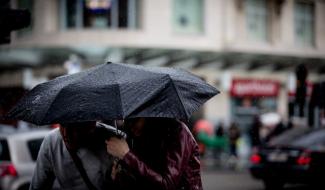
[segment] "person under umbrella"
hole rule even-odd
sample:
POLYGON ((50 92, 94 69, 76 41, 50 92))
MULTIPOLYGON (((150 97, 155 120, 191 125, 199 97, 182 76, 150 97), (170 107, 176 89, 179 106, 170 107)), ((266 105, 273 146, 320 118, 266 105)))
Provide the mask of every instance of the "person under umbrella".
MULTIPOLYGON (((148 117, 171 118, 175 118, 188 120, 193 112, 197 111, 201 105, 214 96, 219 93, 219 91, 198 77, 186 71, 178 69, 138 66, 140 65, 119 64, 108 62, 78 73, 59 77, 44 83, 38 85, 31 90, 27 95, 23 97, 7 115, 8 118, 24 120, 39 125, 46 125, 56 123, 78 123, 88 121, 121 120, 131 118, 148 117)), ((177 174, 177 179, 168 184, 180 181, 177 174)), ((188 134, 185 140, 192 141, 188 134)), ((178 153, 172 156, 180 157, 178 153)), ((195 143, 191 143, 193 147, 196 147, 195 143)), ((114 153, 113 156, 122 157, 114 153)), ((192 188, 200 188, 200 186, 195 186, 192 188)), ((84 181, 93 181, 88 180, 84 177, 84 181)), ((173 174, 176 168, 172 168, 173 174)), ((178 147, 185 148, 179 144, 178 147)), ((182 164, 185 163, 182 157, 182 164)), ((82 173, 86 172, 79 172, 83 177, 82 173)))
POLYGON ((112 178, 117 189, 155 189, 174 190, 178 189, 201 190, 202 186, 200 171, 199 151, 197 143, 186 125, 182 122, 176 119, 166 118, 136 118, 125 120, 125 129, 129 135, 127 140, 114 137, 106 141, 107 147, 107 152, 120 159, 113 167, 112 172, 112 178))
POLYGON ((59 128, 52 130, 48 136, 46 136, 41 146, 36 163, 36 165, 30 186, 30 190, 51 190, 53 186, 62 189, 76 190, 85 189, 93 190, 108 189, 112 187, 110 174, 113 162, 113 157, 106 152, 104 139, 98 139, 100 131, 96 130, 96 121, 87 121, 89 122, 65 123, 61 124, 59 128), (57 180, 56 184, 53 183, 57 180))

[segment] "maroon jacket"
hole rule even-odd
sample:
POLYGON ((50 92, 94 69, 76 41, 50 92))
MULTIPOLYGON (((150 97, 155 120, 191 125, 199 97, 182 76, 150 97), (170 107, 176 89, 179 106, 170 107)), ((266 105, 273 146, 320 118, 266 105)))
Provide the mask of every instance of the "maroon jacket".
POLYGON ((157 123, 157 118, 145 126, 145 132, 139 139, 135 138, 129 142, 131 149, 120 162, 122 170, 118 174, 115 181, 118 189, 152 189, 171 190, 175 189, 198 190, 202 190, 202 185, 200 171, 200 166, 198 146, 192 135, 186 125, 180 121, 169 119, 160 119, 157 123))

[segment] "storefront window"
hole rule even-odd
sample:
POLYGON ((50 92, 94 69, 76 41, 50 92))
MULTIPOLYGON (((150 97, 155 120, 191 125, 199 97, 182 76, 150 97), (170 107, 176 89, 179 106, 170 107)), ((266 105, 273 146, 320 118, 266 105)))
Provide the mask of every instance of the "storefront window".
POLYGON ((296 43, 303 46, 312 46, 314 43, 314 4, 310 3, 311 2, 300 1, 296 1, 295 6, 294 15, 295 31, 295 35, 296 43))
POLYGON ((66 1, 67 6, 66 4, 67 11, 66 9, 67 17, 67 21, 66 19, 67 25, 67 27, 72 28, 76 27, 76 22, 77 24, 76 17, 76 4, 77 0, 68 0, 69 1, 66 1))
POLYGON ((254 117, 261 114, 271 112, 277 112, 277 98, 279 91, 279 84, 277 81, 258 79, 233 79, 231 89, 231 107, 232 119, 240 126, 243 131, 247 131, 252 124, 254 117))
POLYGON ((250 40, 261 41, 267 41, 268 21, 268 16, 267 1, 265 0, 246 0, 245 3, 246 23, 247 32, 247 36, 250 40))
POLYGON ((34 1, 32 0, 18 0, 17 3, 17 8, 20 9, 28 9, 26 10, 30 11, 31 15, 31 23, 28 27, 18 30, 17 33, 18 36, 24 36, 28 35, 32 33, 33 23, 33 17, 34 1))
POLYGON ((138 28, 139 24, 138 22, 139 14, 139 6, 140 0, 62 0, 61 4, 61 8, 63 11, 64 18, 62 19, 65 24, 63 27, 72 28, 132 28, 130 29, 138 28))
POLYGON ((173 3, 173 27, 175 32, 180 33, 185 33, 194 34, 199 33, 203 31, 203 0, 174 0, 173 3))
POLYGON ((98 28, 103 28, 110 27, 111 25, 111 18, 112 12, 111 10, 113 2, 108 0, 104 0, 98 1, 100 0, 95 1, 87 0, 84 5, 84 25, 85 27, 98 28))

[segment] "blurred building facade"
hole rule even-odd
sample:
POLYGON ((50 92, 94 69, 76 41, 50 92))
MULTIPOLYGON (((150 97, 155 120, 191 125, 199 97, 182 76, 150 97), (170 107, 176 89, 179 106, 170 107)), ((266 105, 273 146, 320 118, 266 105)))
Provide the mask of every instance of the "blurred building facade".
POLYGON ((214 120, 231 120, 248 125, 253 115, 257 113, 272 111, 281 113, 284 118, 288 118, 288 104, 296 86, 294 70, 297 65, 302 63, 306 65, 309 71, 308 80, 312 82, 322 77, 325 70, 325 0, 11 0, 13 7, 30 9, 32 13, 32 24, 29 28, 12 34, 12 44, 0 47, 0 85, 1 89, 16 88, 28 89, 39 83, 80 68, 85 68, 108 61, 155 66, 179 67, 192 71, 221 90, 221 94, 209 101, 202 111, 205 117, 214 120))

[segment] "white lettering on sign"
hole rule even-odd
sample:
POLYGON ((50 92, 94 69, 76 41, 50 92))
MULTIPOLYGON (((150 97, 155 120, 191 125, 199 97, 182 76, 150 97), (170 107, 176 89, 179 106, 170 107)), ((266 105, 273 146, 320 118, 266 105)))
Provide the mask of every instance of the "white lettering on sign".
POLYGON ((233 82, 232 91, 232 95, 235 96, 276 96, 278 93, 278 83, 273 81, 257 80, 234 80, 233 82))

